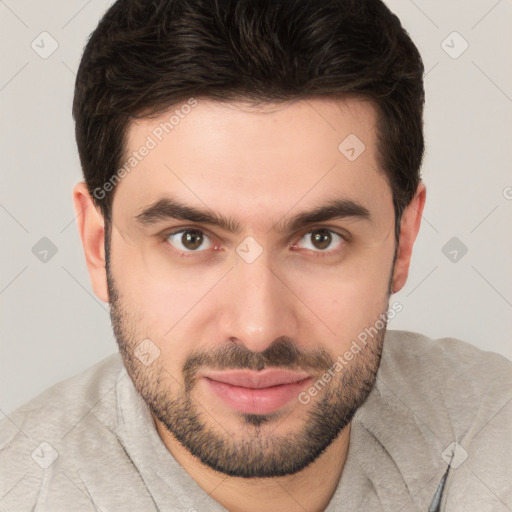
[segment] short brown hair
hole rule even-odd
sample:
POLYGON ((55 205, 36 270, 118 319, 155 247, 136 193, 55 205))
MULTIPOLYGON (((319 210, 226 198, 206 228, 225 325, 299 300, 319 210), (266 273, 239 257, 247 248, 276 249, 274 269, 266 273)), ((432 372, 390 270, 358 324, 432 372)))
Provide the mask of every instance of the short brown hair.
POLYGON ((392 190, 398 237, 401 212, 413 198, 420 180, 420 169, 424 153, 423 120, 424 94, 423 80, 424 66, 419 52, 398 19, 381 0, 118 0, 105 14, 86 45, 77 74, 73 106, 78 150, 87 187, 107 222, 111 220, 113 191, 100 198, 93 192, 109 181, 123 163, 126 150, 126 132, 131 119, 155 115, 192 97, 202 97, 224 101, 278 102, 318 96, 359 95, 371 100, 378 112, 377 126, 379 163, 392 190))

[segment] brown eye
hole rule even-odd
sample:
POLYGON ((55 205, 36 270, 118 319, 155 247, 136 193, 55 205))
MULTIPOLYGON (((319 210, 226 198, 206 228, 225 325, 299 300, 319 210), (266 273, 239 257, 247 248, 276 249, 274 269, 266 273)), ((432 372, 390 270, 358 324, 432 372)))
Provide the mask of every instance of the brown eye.
MULTIPOLYGON (((209 238, 202 231, 194 229, 187 229, 172 233, 166 239, 178 250, 182 252, 194 252, 209 238)), ((209 246, 202 248, 207 249, 211 247, 211 241, 209 246)))
POLYGON ((311 231, 304 235, 302 239, 306 240, 310 240, 310 244, 305 244, 307 249, 309 249, 315 252, 333 252, 332 250, 327 251, 327 249, 332 248, 333 243, 338 242, 338 246, 344 242, 344 238, 340 235, 328 229, 323 228, 311 231))
POLYGON ((332 240, 332 236, 328 230, 318 230, 320 231, 313 232, 311 237, 313 245, 317 248, 323 250, 329 247, 332 240))

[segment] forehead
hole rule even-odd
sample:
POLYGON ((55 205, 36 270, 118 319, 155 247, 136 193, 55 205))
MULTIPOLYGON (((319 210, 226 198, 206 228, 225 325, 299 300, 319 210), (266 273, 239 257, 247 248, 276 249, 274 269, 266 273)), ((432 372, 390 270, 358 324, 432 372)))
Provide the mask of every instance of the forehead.
POLYGON ((134 120, 127 130, 123 178, 116 185, 113 208, 118 214, 132 217, 144 207, 164 196, 170 196, 184 202, 208 208, 241 218, 257 210, 280 216, 299 204, 318 203, 320 199, 335 199, 343 196, 367 204, 375 202, 376 196, 390 200, 390 190, 384 176, 378 167, 376 149, 376 111, 370 102, 356 98, 347 99, 313 98, 278 104, 251 105, 245 102, 219 102, 199 98, 176 106, 153 118, 134 120))

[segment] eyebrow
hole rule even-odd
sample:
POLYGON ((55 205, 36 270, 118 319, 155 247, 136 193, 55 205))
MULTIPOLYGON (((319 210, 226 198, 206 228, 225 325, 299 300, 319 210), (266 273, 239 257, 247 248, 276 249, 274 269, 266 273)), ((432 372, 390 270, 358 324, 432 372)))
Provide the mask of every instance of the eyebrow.
MULTIPOLYGON (((199 209, 165 196, 154 203, 135 216, 136 221, 142 226, 147 227, 158 224, 170 219, 184 220, 196 223, 212 225, 232 233, 242 233, 242 225, 232 217, 227 217, 207 209, 199 209)), ((371 216, 369 210, 364 206, 356 201, 344 198, 331 200, 326 204, 300 213, 289 219, 280 220, 273 226, 273 230, 277 232, 295 231, 311 224, 337 219, 354 218, 369 220, 371 216)))

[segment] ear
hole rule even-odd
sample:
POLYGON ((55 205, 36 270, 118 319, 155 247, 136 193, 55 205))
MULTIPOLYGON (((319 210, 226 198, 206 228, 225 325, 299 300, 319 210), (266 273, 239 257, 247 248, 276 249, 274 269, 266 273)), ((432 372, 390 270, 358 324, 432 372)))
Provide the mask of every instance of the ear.
POLYGON ((96 206, 92 198, 89 193, 85 182, 78 182, 73 189, 73 200, 79 234, 81 238, 89 274, 93 290, 96 296, 105 303, 109 302, 105 263, 104 236, 104 219, 102 213, 96 206))
POLYGON ((410 203, 404 210, 402 216, 397 256, 394 269, 392 284, 392 292, 395 293, 402 289, 406 282, 408 275, 413 246, 420 227, 426 196, 426 186, 421 182, 414 197, 410 203))

